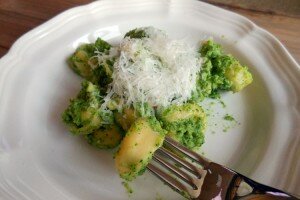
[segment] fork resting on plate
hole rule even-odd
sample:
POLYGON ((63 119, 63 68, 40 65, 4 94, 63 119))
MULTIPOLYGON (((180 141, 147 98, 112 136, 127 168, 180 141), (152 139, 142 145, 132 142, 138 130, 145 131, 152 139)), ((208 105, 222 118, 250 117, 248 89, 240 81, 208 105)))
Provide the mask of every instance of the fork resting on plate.
POLYGON ((169 137, 166 137, 163 147, 159 148, 154 154, 152 162, 148 164, 147 169, 176 191, 185 197, 190 199, 203 200, 211 200, 209 199, 219 200, 242 199, 247 200, 254 199, 267 200, 276 199, 281 200, 285 199, 296 200, 297 198, 289 194, 279 190, 256 182, 234 171, 219 164, 212 162, 204 157, 185 147, 169 137))

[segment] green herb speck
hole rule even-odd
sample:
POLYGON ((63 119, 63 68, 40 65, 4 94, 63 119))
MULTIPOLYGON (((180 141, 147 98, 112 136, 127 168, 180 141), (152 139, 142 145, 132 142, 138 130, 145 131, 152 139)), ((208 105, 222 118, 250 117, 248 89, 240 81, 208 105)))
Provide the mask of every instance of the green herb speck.
POLYGON ((133 193, 133 190, 128 183, 129 182, 122 182, 122 184, 126 190, 129 195, 133 193))
POLYGON ((219 101, 222 106, 222 108, 226 108, 226 105, 224 101, 220 100, 219 101))
POLYGON ((231 121, 236 121, 234 117, 228 114, 226 114, 223 118, 224 120, 231 121))

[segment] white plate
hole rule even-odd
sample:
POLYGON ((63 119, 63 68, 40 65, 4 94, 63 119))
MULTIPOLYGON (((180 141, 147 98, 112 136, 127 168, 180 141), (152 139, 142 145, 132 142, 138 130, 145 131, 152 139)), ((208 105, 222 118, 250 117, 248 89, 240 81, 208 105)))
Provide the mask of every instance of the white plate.
MULTIPOLYGON (((69 99, 79 91, 81 79, 67 67, 66 59, 81 42, 93 42, 99 36, 115 45, 125 32, 135 27, 152 25, 168 32, 173 38, 186 38, 193 44, 208 36, 212 36, 243 63, 248 65, 254 76, 254 83, 239 94, 224 94, 223 99, 228 106, 224 109, 218 104, 213 107, 215 115, 210 121, 210 127, 206 135, 206 142, 202 150, 206 156, 217 162, 222 163, 256 180, 291 192, 300 194, 299 160, 300 156, 300 123, 300 67, 277 39, 248 20, 238 15, 198 1, 162 0, 149 1, 145 0, 119 1, 100 1, 66 11, 21 37, 13 46, 7 55, 0 59, 0 199, 47 199, 51 200, 70 199, 127 199, 128 197, 114 168, 111 152, 98 150, 90 146, 83 140, 68 133, 60 118, 61 112, 66 108, 69 99), (225 133, 222 130, 225 122, 221 119, 226 112, 231 114, 241 123, 225 133)), ((182 199, 178 195, 151 175, 147 173, 131 184, 135 192, 130 199, 182 199)))

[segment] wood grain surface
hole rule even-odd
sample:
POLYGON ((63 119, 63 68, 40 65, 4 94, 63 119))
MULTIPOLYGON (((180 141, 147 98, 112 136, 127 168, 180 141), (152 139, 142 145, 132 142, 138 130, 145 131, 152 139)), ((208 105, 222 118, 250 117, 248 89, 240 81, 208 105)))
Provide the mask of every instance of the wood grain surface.
MULTIPOLYGON (((92 2, 91 0, 0 0, 0 58, 8 51, 11 46, 19 37, 33 28, 39 25, 63 11, 70 8, 92 2)), ((218 6, 238 13, 248 18, 277 37, 287 48, 298 62, 300 61, 300 18, 297 14, 297 8, 293 8, 287 7, 286 10, 287 14, 284 14, 284 9, 279 12, 270 12, 270 10, 264 10, 252 9, 256 7, 251 4, 249 8, 246 4, 237 3, 240 1, 228 0, 208 0, 209 2, 218 6)), ((281 7, 277 6, 278 10, 281 7)))
POLYGON ((300 17, 300 1, 298 0, 203 0, 203 1, 221 6, 228 6, 236 8, 244 9, 254 11, 258 11, 266 13, 280 15, 296 17, 300 17))

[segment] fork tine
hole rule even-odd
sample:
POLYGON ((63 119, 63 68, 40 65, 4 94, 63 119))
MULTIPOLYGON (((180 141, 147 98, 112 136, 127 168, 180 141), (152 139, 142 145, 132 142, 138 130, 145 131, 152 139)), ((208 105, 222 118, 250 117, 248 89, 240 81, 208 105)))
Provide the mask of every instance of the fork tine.
POLYGON ((197 178, 201 178, 201 173, 200 173, 198 168, 194 165, 187 161, 179 157, 179 156, 172 152, 162 147, 161 147, 156 151, 159 153, 161 153, 172 159, 174 161, 182 166, 197 177, 197 178))
POLYGON ((164 159, 158 154, 155 153, 153 157, 153 159, 165 167, 169 170, 173 172, 176 176, 180 178, 190 185, 193 189, 197 189, 197 186, 195 184, 196 181, 195 178, 193 178, 185 172, 172 164, 168 162, 164 159))
POLYGON ((187 156, 193 160, 197 162, 203 167, 208 167, 208 166, 211 161, 201 156, 195 152, 191 151, 191 150, 184 146, 167 136, 166 138, 165 136, 165 143, 169 145, 173 148, 174 148, 187 156))
POLYGON ((189 190, 187 188, 183 183, 182 183, 177 180, 171 176, 154 165, 150 163, 147 165, 147 169, 151 171, 151 172, 161 180, 168 185, 174 190, 180 194, 185 196, 188 195, 184 192, 189 190))

